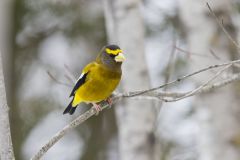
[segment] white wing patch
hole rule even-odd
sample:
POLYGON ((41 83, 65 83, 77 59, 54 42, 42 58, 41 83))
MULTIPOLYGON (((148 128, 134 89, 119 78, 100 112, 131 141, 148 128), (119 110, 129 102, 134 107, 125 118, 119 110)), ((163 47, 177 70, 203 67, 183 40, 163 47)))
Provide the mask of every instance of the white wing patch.
POLYGON ((85 73, 83 71, 79 77, 76 82, 77 82, 83 77, 85 73))
POLYGON ((76 82, 76 83, 70 95, 70 97, 75 95, 76 90, 82 85, 84 84, 86 79, 87 73, 82 72, 82 73, 76 82))

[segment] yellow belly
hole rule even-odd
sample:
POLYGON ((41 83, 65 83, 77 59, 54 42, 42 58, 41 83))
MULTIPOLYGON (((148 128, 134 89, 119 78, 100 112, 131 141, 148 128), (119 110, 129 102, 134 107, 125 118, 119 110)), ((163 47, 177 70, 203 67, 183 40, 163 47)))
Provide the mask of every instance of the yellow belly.
POLYGON ((118 85, 121 78, 121 73, 117 73, 107 72, 102 69, 100 70, 95 69, 96 72, 91 71, 89 74, 87 79, 85 83, 77 89, 74 97, 73 104, 71 105, 75 106, 82 102, 87 102, 85 103, 94 102, 99 102, 108 98, 118 85))

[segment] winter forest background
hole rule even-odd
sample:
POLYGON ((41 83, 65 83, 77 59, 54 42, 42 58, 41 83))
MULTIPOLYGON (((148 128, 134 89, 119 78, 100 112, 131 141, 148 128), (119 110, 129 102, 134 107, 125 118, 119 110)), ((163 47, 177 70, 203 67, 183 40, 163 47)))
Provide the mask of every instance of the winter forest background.
MULTIPOLYGON (((210 12, 205 0, 94 0, 0 0, 0 43, 9 111, 11 131, 15 159, 20 160, 30 159, 52 136, 79 115, 90 108, 82 103, 73 116, 61 114, 69 102, 69 94, 71 90, 71 82, 66 76, 66 72, 71 72, 77 78, 81 73, 82 68, 95 58, 102 46, 111 43, 116 43, 122 48, 127 59, 123 66, 123 77, 118 92, 138 91, 158 86, 211 65, 220 64, 239 59, 240 55, 238 42, 240 37, 240 0, 209 0, 208 2, 214 12, 210 12), (54 78, 65 83, 61 84, 55 81, 54 78)), ((159 99, 151 97, 126 98, 118 102, 110 109, 106 109, 97 116, 92 117, 68 133, 45 154, 43 159, 50 160, 182 160, 240 160, 240 83, 235 79, 234 83, 180 100, 173 102, 164 102, 159 99)), ((240 81, 239 70, 239 64, 234 64, 223 68, 213 68, 161 89, 165 93, 182 93, 193 90, 201 86, 205 87, 236 76, 240 81)), ((6 139, 0 139, 2 144, 6 139)), ((0 144, 0 150, 5 147, 0 144)), ((1 160, 5 160, 1 154, 1 160)))

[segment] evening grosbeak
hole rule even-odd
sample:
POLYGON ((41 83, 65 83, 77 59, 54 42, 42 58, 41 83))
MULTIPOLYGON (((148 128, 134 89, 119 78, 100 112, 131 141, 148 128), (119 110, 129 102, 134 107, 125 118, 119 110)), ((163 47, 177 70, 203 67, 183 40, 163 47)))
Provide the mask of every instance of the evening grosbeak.
POLYGON ((121 79, 122 72, 121 67, 122 63, 125 59, 122 50, 116 45, 107 45, 101 50, 97 57, 95 61, 92 62, 85 66, 70 95, 73 98, 68 106, 64 111, 63 114, 69 113, 71 115, 74 113, 77 107, 81 102, 90 103, 94 106, 97 112, 101 111, 101 107, 96 103, 101 101, 106 100, 110 103, 109 97, 118 85, 121 79))

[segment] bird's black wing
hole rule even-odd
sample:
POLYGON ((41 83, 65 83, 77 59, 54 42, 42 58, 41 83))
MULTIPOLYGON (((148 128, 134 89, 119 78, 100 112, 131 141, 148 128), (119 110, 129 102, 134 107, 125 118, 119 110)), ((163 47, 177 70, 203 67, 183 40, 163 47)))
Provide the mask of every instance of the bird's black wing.
POLYGON ((86 73, 82 73, 82 74, 77 81, 77 82, 74 87, 70 95, 71 96, 69 97, 74 96, 75 92, 79 87, 85 83, 88 72, 86 73))

